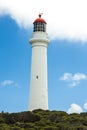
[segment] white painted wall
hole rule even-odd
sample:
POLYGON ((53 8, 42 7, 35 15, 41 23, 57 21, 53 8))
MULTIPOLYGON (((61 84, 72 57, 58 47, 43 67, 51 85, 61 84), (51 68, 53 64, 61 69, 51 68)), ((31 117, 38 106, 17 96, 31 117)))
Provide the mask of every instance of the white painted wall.
POLYGON ((48 90, 47 74, 47 46, 49 42, 47 35, 45 32, 34 32, 32 38, 31 37, 30 42, 32 46, 32 54, 31 69, 31 73, 30 88, 29 106, 29 109, 30 111, 36 109, 44 109, 44 110, 48 109, 48 92, 47 88, 48 90))

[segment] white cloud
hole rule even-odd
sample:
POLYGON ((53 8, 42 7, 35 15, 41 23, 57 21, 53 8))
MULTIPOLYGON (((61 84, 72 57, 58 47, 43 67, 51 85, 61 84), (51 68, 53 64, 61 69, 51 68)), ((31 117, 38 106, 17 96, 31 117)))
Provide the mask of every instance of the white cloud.
POLYGON ((17 87, 19 85, 12 80, 3 80, 5 81, 0 82, 0 86, 4 86, 2 87, 8 86, 12 86, 10 85, 15 86, 17 87))
POLYGON ((87 79, 87 75, 86 75, 82 73, 78 73, 74 74, 72 78, 73 78, 74 81, 84 80, 87 79))
POLYGON ((83 73, 74 73, 76 74, 68 73, 64 73, 63 76, 62 76, 58 79, 64 81, 68 83, 70 87, 75 87, 75 86, 79 85, 82 80, 87 80, 87 75, 86 75, 83 73))
POLYGON ((60 80, 69 81, 73 80, 72 79, 72 74, 70 73, 64 73, 62 77, 60 77, 60 80))
POLYGON ((71 83, 69 83, 69 86, 72 88, 79 85, 80 83, 80 81, 74 81, 71 83))
POLYGON ((87 102, 85 103, 84 104, 84 109, 86 109, 87 111, 87 102))
POLYGON ((83 112, 82 108, 77 104, 73 103, 74 104, 71 104, 69 109, 68 109, 67 113, 71 114, 72 113, 79 113, 83 112))
POLYGON ((8 0, 0 0, 0 15, 4 15, 6 14, 10 15, 10 17, 16 21, 21 27, 25 27, 26 28, 31 25, 33 21, 37 16, 38 13, 41 12, 45 15, 43 16, 46 20, 48 24, 48 32, 51 38, 55 38, 64 39, 64 38, 77 40, 86 41, 87 41, 87 19, 86 15, 87 9, 87 0, 53 0, 49 1, 45 0, 8 0))

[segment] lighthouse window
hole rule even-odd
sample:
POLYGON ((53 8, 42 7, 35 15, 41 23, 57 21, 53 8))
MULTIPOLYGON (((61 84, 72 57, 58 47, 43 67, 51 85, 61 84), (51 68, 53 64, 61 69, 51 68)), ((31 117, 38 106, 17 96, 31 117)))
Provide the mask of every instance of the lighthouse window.
POLYGON ((36 77, 38 80, 38 75, 36 77))

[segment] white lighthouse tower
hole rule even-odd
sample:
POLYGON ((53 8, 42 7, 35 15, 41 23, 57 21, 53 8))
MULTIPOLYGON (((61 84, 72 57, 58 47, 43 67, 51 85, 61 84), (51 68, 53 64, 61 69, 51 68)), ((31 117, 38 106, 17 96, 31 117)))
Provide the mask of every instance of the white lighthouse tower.
POLYGON ((36 19, 33 24, 34 28, 33 26, 33 33, 31 38, 30 39, 30 43, 32 47, 32 56, 31 67, 31 71, 30 88, 29 105, 29 110, 31 111, 35 109, 40 109, 47 110, 48 108, 48 85, 47 81, 48 83, 47 76, 47 47, 49 43, 48 34, 47 36, 46 29, 46 22, 45 20, 41 18, 41 14, 39 14, 39 18, 36 19))

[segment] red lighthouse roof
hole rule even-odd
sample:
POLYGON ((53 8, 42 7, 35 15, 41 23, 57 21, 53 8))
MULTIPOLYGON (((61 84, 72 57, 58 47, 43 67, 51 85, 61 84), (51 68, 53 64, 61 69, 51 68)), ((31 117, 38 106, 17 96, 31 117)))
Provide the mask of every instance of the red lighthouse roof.
POLYGON ((46 23, 46 22, 42 17, 41 19, 42 14, 39 14, 39 18, 38 18, 33 22, 35 23, 39 22, 46 23))

